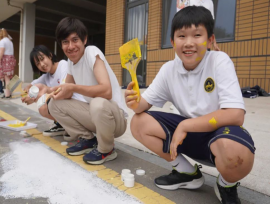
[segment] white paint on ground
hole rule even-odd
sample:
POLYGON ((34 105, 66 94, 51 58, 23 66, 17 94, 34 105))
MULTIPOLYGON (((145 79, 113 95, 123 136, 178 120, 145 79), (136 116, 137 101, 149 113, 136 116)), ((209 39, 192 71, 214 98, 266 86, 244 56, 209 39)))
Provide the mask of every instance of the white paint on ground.
POLYGON ((110 203, 115 204, 138 204, 140 202, 109 184, 95 176, 92 172, 88 172, 69 160, 52 151, 46 146, 40 143, 17 143, 10 143, 11 152, 4 155, 1 159, 2 166, 5 173, 0 177, 1 187, 0 196, 4 196, 6 198, 24 198, 28 199, 38 197, 48 198, 48 202, 51 204, 87 204, 91 203, 106 204, 110 203))

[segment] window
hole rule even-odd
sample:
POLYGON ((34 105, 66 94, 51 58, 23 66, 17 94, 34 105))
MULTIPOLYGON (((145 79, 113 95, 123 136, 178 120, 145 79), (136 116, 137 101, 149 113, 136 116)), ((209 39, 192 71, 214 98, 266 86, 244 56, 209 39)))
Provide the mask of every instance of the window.
POLYGON ((163 0, 162 20, 162 48, 168 48, 172 47, 170 40, 171 24, 173 18, 176 12, 176 0, 163 0))
MULTIPOLYGON (((213 0, 214 5, 215 21, 215 26, 214 31, 216 38, 217 42, 221 42, 232 41, 234 40, 235 30, 235 26, 236 4, 236 0, 213 0)), ((178 0, 163 0, 162 19, 162 43, 161 41, 162 48, 171 48, 172 46, 170 42, 170 36, 171 22, 176 12, 176 1, 178 0)))
POLYGON ((216 37, 217 42, 232 41, 234 40, 235 30, 235 25, 236 5, 236 0, 213 0, 214 6, 215 18, 216 16, 214 32, 216 37))

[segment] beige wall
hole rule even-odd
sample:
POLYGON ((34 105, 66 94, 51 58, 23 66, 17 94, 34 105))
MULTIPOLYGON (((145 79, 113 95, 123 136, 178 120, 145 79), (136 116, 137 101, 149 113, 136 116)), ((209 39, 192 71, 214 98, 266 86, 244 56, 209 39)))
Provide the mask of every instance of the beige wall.
MULTIPOLYGON (((270 4, 269 0, 237 0, 235 31, 235 42, 221 43, 218 44, 222 51, 226 52, 231 58, 234 63, 241 87, 259 85, 268 92, 270 92, 270 4)), ((173 49, 161 49, 161 37, 162 15, 162 0, 149 0, 149 12, 147 54, 147 75, 146 84, 149 85, 152 81, 161 67, 165 62, 174 58, 174 53, 173 49)), ((105 51, 106 57, 115 72, 120 84, 122 84, 122 69, 120 64, 120 60, 118 48, 124 43, 124 24, 125 0, 107 0, 106 33, 106 42, 105 51)))
POLYGON ((105 46, 105 52, 106 58, 111 67, 116 75, 117 78, 120 84, 122 84, 122 71, 120 57, 119 52, 119 48, 124 42, 124 34, 125 4, 125 0, 107 0, 106 17, 106 25, 105 46))

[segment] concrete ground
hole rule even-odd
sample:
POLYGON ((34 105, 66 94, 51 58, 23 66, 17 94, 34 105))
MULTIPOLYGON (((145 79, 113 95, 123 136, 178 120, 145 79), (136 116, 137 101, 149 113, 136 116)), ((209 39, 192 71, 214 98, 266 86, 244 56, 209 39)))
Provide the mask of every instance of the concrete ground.
MULTIPOLYGON (((119 156, 117 160, 105 164, 106 167, 120 173, 123 168, 135 169, 140 167, 146 170, 146 176, 136 178, 136 181, 170 200, 175 203, 218 203, 212 188, 215 181, 215 176, 217 176, 217 172, 215 168, 205 166, 201 169, 206 179, 205 185, 201 189, 193 191, 186 190, 168 191, 159 189, 153 185, 154 178, 160 175, 169 173, 171 167, 166 162, 155 155, 149 150, 135 140, 132 136, 129 126, 124 135, 116 140, 116 147, 118 150, 119 156)), ((256 150, 254 167, 251 173, 241 181, 241 185, 238 191, 243 203, 270 203, 270 186, 269 161, 270 155, 268 145, 270 141, 269 135, 270 131, 269 120, 270 122, 270 98, 259 97, 254 99, 245 99, 247 113, 246 114, 244 127, 250 132, 255 142, 256 150)), ((28 105, 22 104, 20 99, 11 99, 9 100, 0 100, 0 109, 5 112, 19 119, 24 120, 31 115, 31 121, 38 124, 37 129, 41 131, 49 128, 51 121, 40 116, 37 110, 36 104, 28 105)), ((1 135, 0 142, 1 146, 8 147, 9 140, 6 137, 10 130, 0 129, 1 135), (4 131, 8 133, 3 135, 4 131)), ((166 103, 162 109, 156 108, 152 109, 168 112, 172 112, 170 103, 166 103)), ((14 198, 14 202, 11 202, 0 197, 0 203, 23 203, 19 200, 14 198)), ((41 198, 40 200, 23 202, 24 203, 47 203, 41 198)), ((14 140, 18 140, 22 138, 17 133, 12 136, 14 140)), ((129 123, 133 114, 131 110, 128 110, 129 114, 129 123)), ((57 137, 57 140, 62 140, 62 138, 57 137)), ((0 174, 2 174, 2 170, 0 167, 0 174)), ((36 140, 34 137, 30 140, 36 140)), ((190 162, 195 163, 192 159, 190 162)))

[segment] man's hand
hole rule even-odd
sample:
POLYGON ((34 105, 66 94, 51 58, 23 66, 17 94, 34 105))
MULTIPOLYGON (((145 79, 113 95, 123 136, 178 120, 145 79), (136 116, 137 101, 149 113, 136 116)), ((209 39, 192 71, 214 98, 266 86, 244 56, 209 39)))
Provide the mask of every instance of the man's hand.
POLYGON ((139 103, 136 101, 138 97, 136 94, 138 93, 132 89, 134 84, 134 82, 130 82, 127 87, 126 91, 125 92, 125 100, 127 107, 134 110, 135 109, 138 107, 139 103))
POLYGON ((184 131, 180 124, 182 123, 180 123, 174 133, 173 138, 171 142, 170 149, 171 159, 174 160, 176 159, 177 155, 177 149, 178 145, 181 145, 186 137, 187 136, 187 132, 184 131))
POLYGON ((54 93, 52 94, 52 98, 56 100, 69 99, 72 97, 73 93, 73 88, 74 84, 70 83, 65 83, 67 84, 63 84, 59 86, 51 88, 51 89, 54 93))

